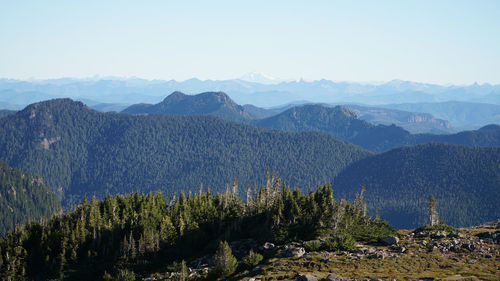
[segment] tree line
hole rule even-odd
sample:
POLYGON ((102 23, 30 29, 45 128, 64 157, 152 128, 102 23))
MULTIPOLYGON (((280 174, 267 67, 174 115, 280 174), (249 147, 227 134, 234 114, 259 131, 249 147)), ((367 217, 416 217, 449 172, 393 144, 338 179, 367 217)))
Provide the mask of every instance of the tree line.
POLYGON ((320 237, 350 236, 359 241, 373 241, 382 236, 394 233, 394 229, 385 222, 367 216, 363 190, 351 204, 343 199, 335 201, 331 185, 319 185, 316 191, 304 193, 299 189, 290 189, 277 175, 269 175, 263 187, 248 186, 246 190, 247 198, 243 201, 239 196, 237 180, 222 193, 213 193, 209 190, 175 194, 167 199, 159 192, 144 194, 137 193, 109 196, 100 201, 94 197, 74 205, 68 212, 54 216, 50 220, 32 221, 9 233, 0 240, 0 279, 5 280, 27 279, 32 280, 59 279, 83 280, 103 278, 105 272, 117 272, 122 269, 129 269, 139 272, 147 272, 164 267, 167 262, 186 260, 206 254, 214 254, 218 244, 222 241, 251 238, 261 242, 269 241, 278 243, 320 237))

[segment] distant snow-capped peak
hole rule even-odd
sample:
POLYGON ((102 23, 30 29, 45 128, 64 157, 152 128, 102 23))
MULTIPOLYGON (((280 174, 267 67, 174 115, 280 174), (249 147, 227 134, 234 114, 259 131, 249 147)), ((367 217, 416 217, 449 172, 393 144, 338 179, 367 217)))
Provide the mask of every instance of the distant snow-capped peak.
POLYGON ((237 79, 250 82, 254 82, 264 84, 277 84, 283 81, 282 79, 279 79, 270 75, 262 73, 251 72, 246 74, 239 78, 237 79))

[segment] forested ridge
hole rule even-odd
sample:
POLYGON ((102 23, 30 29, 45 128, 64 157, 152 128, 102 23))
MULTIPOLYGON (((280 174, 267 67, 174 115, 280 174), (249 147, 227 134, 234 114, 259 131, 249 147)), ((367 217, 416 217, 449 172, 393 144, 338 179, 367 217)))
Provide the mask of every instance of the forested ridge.
POLYGON ((43 184, 42 179, 37 176, 21 172, 20 170, 10 167, 0 159, 0 235, 4 235, 8 231, 13 230, 17 224, 23 224, 27 222, 31 219, 38 219, 42 217, 49 218, 61 208, 59 200, 51 190, 43 184))
POLYGON ((379 152, 383 152, 397 147, 435 142, 455 144, 461 144, 473 147, 479 146, 490 147, 500 146, 500 128, 497 126, 491 126, 487 129, 482 129, 445 135, 425 134, 412 134, 400 127, 393 125, 374 125, 362 120, 358 119, 355 113, 351 110, 342 106, 330 107, 316 104, 295 107, 277 115, 256 121, 256 125, 264 128, 275 129, 294 132, 313 131, 320 131, 328 133, 346 140, 369 150, 379 152))
POLYGON ((236 104, 227 94, 220 92, 207 92, 195 95, 188 95, 178 92, 174 92, 168 96, 161 102, 157 104, 134 104, 122 112, 126 113, 143 114, 186 115, 207 114, 219 117, 229 121, 241 122, 255 125, 264 128, 292 132, 319 131, 328 133, 375 152, 382 152, 405 145, 413 145, 434 142, 461 144, 471 146, 483 146, 487 147, 500 146, 500 128, 491 128, 487 130, 481 130, 466 131, 454 134, 412 134, 400 126, 392 125, 375 125, 363 120, 359 119, 355 111, 345 106, 331 106, 319 104, 311 104, 295 106, 282 112, 249 106, 242 107, 236 104), (273 115, 260 120, 258 116, 273 115))
POLYGON ((272 129, 295 132, 310 131, 322 131, 336 136, 356 144, 373 151, 383 151, 388 150, 397 145, 405 144, 412 134, 401 128, 396 126, 374 125, 362 120, 358 119, 355 113, 351 110, 341 106, 337 106, 333 108, 322 105, 305 105, 291 108, 279 114, 256 122, 256 126, 272 129))
POLYGON ((48 279, 71 280, 100 280, 118 273, 121 268, 142 274, 165 270, 167 264, 183 259, 190 260, 207 253, 213 255, 219 241, 251 238, 261 242, 267 241, 281 243, 303 239, 312 239, 318 236, 363 241, 375 241, 380 237, 394 233, 394 229, 383 221, 371 219, 365 215, 365 203, 362 191, 351 204, 343 200, 335 200, 331 186, 319 186, 316 191, 305 194, 298 189, 293 189, 283 184, 279 177, 268 174, 266 183, 262 188, 246 188, 247 199, 243 202, 238 195, 237 181, 223 193, 212 194, 209 190, 186 194, 182 192, 167 199, 160 192, 152 193, 108 196, 100 202, 95 198, 78 203, 67 213, 42 222, 32 222, 0 239, 0 276, 2 280, 13 279, 44 280, 48 279))
POLYGON ((127 193, 137 190, 144 192, 162 190, 167 194, 183 189, 199 190, 200 185, 219 191, 235 177, 244 185, 259 183, 260 176, 269 168, 279 173, 286 182, 292 186, 313 187, 316 183, 330 183, 337 173, 348 165, 371 154, 363 149, 327 134, 318 132, 292 133, 268 130, 226 121, 209 116, 134 115, 96 112, 83 104, 69 99, 57 99, 30 105, 16 114, 0 119, 0 157, 12 166, 41 175, 47 185, 55 190, 62 197, 64 206, 71 205, 84 196, 95 194, 101 199, 107 194, 127 193))
POLYGON ((353 198, 357 186, 365 185, 369 213, 374 214, 377 210, 381 217, 389 221, 398 228, 413 228, 424 223, 426 219, 425 212, 426 198, 421 194, 433 194, 438 202, 438 210, 442 219, 453 226, 470 226, 486 221, 494 220, 500 218, 500 210, 498 206, 500 199, 500 148, 474 148, 458 145, 433 143, 395 149, 385 153, 375 155, 358 161, 342 171, 335 179, 333 185, 337 193, 348 198, 353 198))

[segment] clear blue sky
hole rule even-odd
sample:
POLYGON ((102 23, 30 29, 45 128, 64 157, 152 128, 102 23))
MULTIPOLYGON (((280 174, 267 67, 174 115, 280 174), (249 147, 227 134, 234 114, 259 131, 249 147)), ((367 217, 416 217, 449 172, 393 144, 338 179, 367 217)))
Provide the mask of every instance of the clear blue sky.
POLYGON ((500 83, 500 1, 439 1, 372 1, 190 1, 10 1, 0 0, 0 78, 40 78, 106 76, 134 76, 150 79, 171 79, 182 80, 194 77, 202 79, 226 79, 238 77, 248 72, 261 72, 283 78, 329 79, 337 81, 384 81, 399 79, 443 84, 500 83))

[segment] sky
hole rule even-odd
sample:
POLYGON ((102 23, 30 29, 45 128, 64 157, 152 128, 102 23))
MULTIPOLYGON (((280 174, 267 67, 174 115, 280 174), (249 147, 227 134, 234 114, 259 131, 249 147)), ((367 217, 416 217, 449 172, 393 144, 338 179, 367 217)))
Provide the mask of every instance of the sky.
POLYGON ((192 78, 220 80, 236 78, 250 72, 260 72, 285 79, 296 79, 371 82, 397 79, 440 84, 500 83, 500 1, 473 0, 391 1, 258 1, 165 1, 22 1, 0 0, 0 77, 14 79, 106 76, 137 77, 148 79, 181 80, 192 78))

